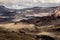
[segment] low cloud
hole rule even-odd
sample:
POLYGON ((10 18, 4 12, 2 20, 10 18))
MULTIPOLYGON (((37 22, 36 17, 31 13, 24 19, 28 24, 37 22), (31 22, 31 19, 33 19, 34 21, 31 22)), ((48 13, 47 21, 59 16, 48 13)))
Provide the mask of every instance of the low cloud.
POLYGON ((37 6, 44 7, 49 7, 56 6, 60 6, 60 0, 0 0, 0 5, 3 5, 9 8, 14 9, 20 9, 24 8, 37 6))

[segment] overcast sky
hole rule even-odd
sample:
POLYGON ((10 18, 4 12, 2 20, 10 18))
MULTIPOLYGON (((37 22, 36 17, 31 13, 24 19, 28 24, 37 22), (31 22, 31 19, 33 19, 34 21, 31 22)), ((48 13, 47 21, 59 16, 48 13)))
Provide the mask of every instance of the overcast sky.
POLYGON ((38 6, 42 7, 46 7, 59 6, 60 4, 60 0, 0 0, 0 5, 3 5, 9 8, 14 9, 20 9, 25 8, 38 6))

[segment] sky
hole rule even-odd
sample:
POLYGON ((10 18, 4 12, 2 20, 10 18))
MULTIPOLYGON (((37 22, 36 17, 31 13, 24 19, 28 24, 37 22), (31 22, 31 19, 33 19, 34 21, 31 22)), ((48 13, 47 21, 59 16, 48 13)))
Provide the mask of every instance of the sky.
POLYGON ((60 0, 0 0, 0 5, 3 5, 8 8, 13 9, 20 9, 33 7, 39 6, 37 7, 49 7, 56 6, 60 6, 60 0))

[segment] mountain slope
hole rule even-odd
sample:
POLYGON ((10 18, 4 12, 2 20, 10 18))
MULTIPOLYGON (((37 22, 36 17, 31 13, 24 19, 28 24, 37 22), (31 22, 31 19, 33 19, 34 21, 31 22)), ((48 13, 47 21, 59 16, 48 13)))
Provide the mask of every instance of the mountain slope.
POLYGON ((54 14, 54 12, 58 9, 56 8, 60 8, 59 6, 53 7, 36 7, 30 8, 18 9, 9 9, 3 6, 0 6, 0 16, 4 17, 2 16, 4 16, 6 20, 7 20, 11 18, 12 19, 8 21, 19 21, 24 19, 28 20, 26 19, 30 19, 34 17, 39 17, 48 16, 52 16, 50 15, 54 14), (6 18, 7 18, 8 19, 6 19, 6 18))

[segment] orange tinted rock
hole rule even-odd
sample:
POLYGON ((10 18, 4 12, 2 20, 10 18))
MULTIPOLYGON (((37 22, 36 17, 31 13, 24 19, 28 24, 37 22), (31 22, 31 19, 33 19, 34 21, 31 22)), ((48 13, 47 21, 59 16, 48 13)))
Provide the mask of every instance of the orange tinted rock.
POLYGON ((56 17, 60 16, 60 9, 58 9, 54 12, 54 14, 55 12, 54 17, 56 17))

